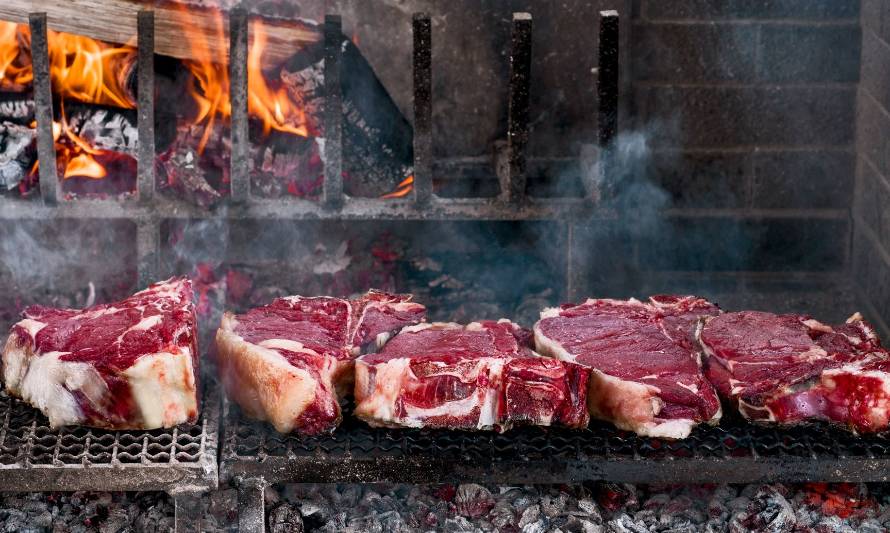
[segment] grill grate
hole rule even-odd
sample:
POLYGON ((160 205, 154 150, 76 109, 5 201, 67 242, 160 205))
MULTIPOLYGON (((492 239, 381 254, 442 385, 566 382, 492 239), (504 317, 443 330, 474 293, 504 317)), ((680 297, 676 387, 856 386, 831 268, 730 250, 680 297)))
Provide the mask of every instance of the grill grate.
POLYGON ((110 431, 76 426, 51 430, 46 418, 37 410, 0 391, 0 490, 32 491, 49 490, 170 490, 178 488, 196 490, 216 487, 216 463, 218 403, 210 393, 205 397, 201 418, 194 424, 184 424, 175 428, 146 431, 110 431))
POLYGON ((225 432, 221 464, 221 477, 263 477, 270 482, 404 482, 423 483, 472 481, 502 483, 559 483, 603 479, 636 483, 681 482, 854 481, 887 481, 890 476, 890 434, 857 437, 837 429, 815 426, 777 429, 729 421, 718 427, 698 427, 688 439, 672 441, 639 437, 601 422, 593 422, 587 431, 519 427, 504 434, 448 431, 374 429, 348 417, 333 435, 310 438, 278 434, 267 424, 246 419, 234 405, 225 405, 225 432))

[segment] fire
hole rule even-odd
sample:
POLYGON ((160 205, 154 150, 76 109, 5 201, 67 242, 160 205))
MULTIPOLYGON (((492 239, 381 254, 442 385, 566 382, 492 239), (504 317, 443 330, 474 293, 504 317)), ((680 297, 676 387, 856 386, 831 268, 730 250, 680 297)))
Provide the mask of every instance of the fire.
POLYGON ((394 191, 380 197, 384 199, 399 198, 407 196, 413 189, 413 185, 414 179, 413 175, 411 175, 398 184, 394 191))
POLYGON ((251 25, 253 41, 248 53, 248 112, 263 121, 264 135, 268 135, 272 129, 304 137, 309 136, 306 117, 303 110, 299 108, 289 96, 286 89, 280 86, 273 90, 266 81, 262 68, 262 59, 267 40, 263 24, 258 20, 251 25))
POLYGON ((6 86, 19 87, 29 84, 33 78, 30 57, 28 50, 30 46, 30 34, 27 26, 17 24, 9 22, 0 21, 0 87, 6 86))
POLYGON ((89 154, 83 153, 70 159, 67 164, 63 177, 65 179, 76 176, 96 179, 100 179, 106 177, 106 172, 103 166, 99 163, 89 154))
POLYGON ((48 31, 48 39, 50 72, 53 91, 63 98, 72 98, 84 102, 130 109, 136 107, 125 87, 126 77, 134 67, 136 60, 136 49, 129 45, 115 46, 81 36, 58 32, 48 31))

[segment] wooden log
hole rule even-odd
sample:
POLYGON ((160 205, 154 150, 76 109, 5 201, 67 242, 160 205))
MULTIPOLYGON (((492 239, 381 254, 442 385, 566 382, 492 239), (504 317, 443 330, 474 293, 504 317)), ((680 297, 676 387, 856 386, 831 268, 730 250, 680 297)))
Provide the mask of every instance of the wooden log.
MULTIPOLYGON (((155 53, 183 59, 195 59, 189 40, 197 38, 205 41, 213 57, 228 57, 228 16, 220 16, 220 11, 190 7, 187 12, 171 3, 162 2, 154 6, 134 0, 3 0, 0 4, 0 20, 28 23, 28 14, 34 12, 46 12, 49 29, 85 36, 107 42, 123 44, 136 41, 137 12, 141 9, 153 9, 155 14, 155 53)), ((270 64, 282 62, 293 55, 301 45, 319 41, 321 37, 320 30, 307 22, 262 19, 267 35, 267 44, 263 59, 270 64)))

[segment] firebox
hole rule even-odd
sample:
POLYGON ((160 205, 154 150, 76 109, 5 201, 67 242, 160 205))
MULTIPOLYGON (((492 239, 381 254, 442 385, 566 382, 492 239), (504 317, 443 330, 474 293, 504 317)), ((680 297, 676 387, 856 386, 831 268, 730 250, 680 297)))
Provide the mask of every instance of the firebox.
POLYGON ((636 483, 887 482, 890 469, 890 434, 858 436, 834 429, 761 427, 732 419, 675 441, 642 437, 595 420, 587 430, 520 428, 504 434, 415 429, 376 429, 348 416, 333 434, 317 437, 281 434, 248 417, 222 394, 215 380, 213 335, 224 310, 244 311, 289 294, 348 296, 372 287, 411 293, 428 307, 431 320, 464 322, 502 316, 531 327, 542 308, 590 298, 696 292, 725 308, 807 313, 837 323, 858 309, 885 335, 890 334, 890 201, 885 136, 890 133, 889 94, 879 71, 890 62, 885 27, 872 30, 867 9, 890 11, 866 0, 851 7, 771 7, 764 13, 707 2, 608 1, 563 3, 515 1, 447 6, 424 2, 243 4, 190 2, 10 2, 0 10, 0 73, 0 324, 9 327, 23 306, 34 303, 75 308, 116 299, 172 275, 189 275, 195 283, 203 369, 199 422, 159 431, 109 431, 85 428, 51 429, 41 413, 0 392, 0 491, 166 490, 176 501, 176 530, 197 530, 201 495, 222 485, 237 487, 239 526, 246 531, 263 531, 265 488, 274 483, 577 483, 594 480, 636 483), (825 62, 814 60, 800 43, 815 43, 825 62))

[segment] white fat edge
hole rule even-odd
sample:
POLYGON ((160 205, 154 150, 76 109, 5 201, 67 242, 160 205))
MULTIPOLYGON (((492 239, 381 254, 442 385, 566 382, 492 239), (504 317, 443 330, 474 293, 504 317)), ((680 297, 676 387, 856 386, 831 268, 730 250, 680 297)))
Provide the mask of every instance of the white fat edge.
MULTIPOLYGON (((477 425, 477 429, 489 429, 494 428, 498 421, 497 415, 500 410, 501 391, 504 387, 503 378, 503 371, 506 361, 502 359, 489 360, 484 366, 488 369, 488 383, 495 386, 490 386, 486 388, 480 408, 480 416, 477 425)), ((477 365, 477 375, 484 369, 477 365)))
POLYGON ((287 339, 275 339, 267 339, 255 344, 261 347, 276 350, 284 350, 297 353, 303 353, 311 355, 320 356, 316 351, 306 348, 301 342, 287 339))
POLYGON ((435 322, 429 323, 426 322, 403 327, 398 334, 415 333, 429 329, 449 330, 454 329, 463 329, 465 326, 452 322, 435 322))
POLYGON ((569 362, 576 362, 576 356, 570 353, 557 341, 546 336, 540 329, 538 323, 533 328, 533 333, 536 351, 543 356, 569 362))
POLYGON ((83 423, 86 418, 71 390, 81 391, 90 401, 101 405, 103 396, 107 395, 107 385, 92 365, 81 362, 61 362, 60 357, 70 352, 57 352, 46 352, 39 356, 30 358, 29 364, 21 382, 20 392, 22 399, 36 407, 46 415, 52 427, 83 423))
MULTIPOLYGON (((395 409, 405 381, 409 379, 411 359, 407 358, 390 359, 384 362, 371 365, 366 363, 360 358, 356 364, 369 367, 369 371, 364 373, 370 380, 370 369, 374 370, 374 377, 373 390, 357 403, 355 411, 359 417, 385 423, 395 423, 412 427, 421 427, 423 422, 404 418, 397 418, 395 409)), ((355 388, 363 387, 366 391, 370 389, 366 383, 360 384, 356 382, 355 388)))
POLYGON ((834 331, 832 327, 814 319, 809 319, 802 321, 804 325, 813 330, 820 331, 826 333, 833 333, 834 331))
POLYGON ((188 420, 189 414, 197 411, 197 398, 196 385, 190 349, 186 347, 177 353, 161 352, 142 356, 122 373, 127 379, 134 401, 141 414, 142 428, 149 429, 173 426, 188 420))
POLYGON ((825 385, 835 389, 836 385, 833 378, 842 374, 852 374, 858 377, 872 378, 880 380, 882 384, 882 392, 886 395, 890 396, 890 373, 874 370, 864 371, 860 369, 861 364, 848 364, 841 367, 825 370, 822 374, 822 380, 825 385))
POLYGON ((692 384, 688 385, 678 381, 677 385, 685 389, 690 391, 692 394, 697 395, 699 392, 699 388, 696 384, 692 384))
POLYGON ((663 400, 656 395, 659 391, 656 387, 635 381, 626 380, 612 376, 596 369, 591 369, 591 376, 588 382, 588 411, 593 418, 609 421, 620 429, 631 431, 638 433, 654 423, 654 419, 660 412, 664 405, 663 400), (607 398, 614 401, 617 395, 624 399, 621 403, 625 408, 629 406, 642 408, 645 412, 636 413, 636 408, 630 414, 640 414, 646 418, 616 418, 609 416, 607 412, 599 409, 601 400, 605 399, 602 394, 607 388, 612 394, 607 398))
POLYGON ((812 347, 805 351, 800 353, 795 359, 802 359, 805 361, 812 361, 827 358, 828 354, 826 350, 822 348, 817 345, 813 345, 812 347))
POLYGON ((777 420, 776 416, 770 408, 766 406, 755 406, 746 402, 740 398, 738 398, 738 411, 745 419, 769 422, 776 422, 777 420), (763 418, 764 411, 768 416, 767 418, 763 418))
POLYGON ((20 387, 28 368, 29 361, 32 356, 30 346, 22 346, 18 341, 15 335, 10 335, 6 343, 2 356, 3 381, 7 390, 12 394, 19 396, 21 395, 20 387))
POLYGON ((719 407, 715 413, 706 423, 713 426, 717 426, 722 417, 723 412, 722 409, 722 402, 718 401, 717 406, 719 407))
POLYGON ((47 324, 34 319, 27 318, 22 320, 15 324, 17 326, 25 329, 31 338, 35 338, 36 336, 47 324))
POLYGON ((132 331, 145 331, 150 329, 161 323, 162 319, 162 315, 151 315, 153 316, 146 317, 142 319, 136 324, 126 330, 117 337, 116 343, 121 344, 125 336, 132 331))
MULTIPOLYGON (((111 314, 116 314, 124 309, 113 306, 110 306, 105 308, 89 311, 79 312, 71 317, 72 320, 90 320, 111 314)), ((144 310, 144 306, 134 306, 131 308, 126 309, 133 309, 144 310)))
POLYGON ((698 424, 694 420, 688 419, 674 419, 656 423, 645 424, 632 430, 639 435, 654 438, 683 439, 689 436, 692 429, 698 424))
POLYGON ((555 318, 560 316, 561 310, 559 307, 549 307, 544 309, 540 313, 540 318, 541 320, 549 318, 555 318))

